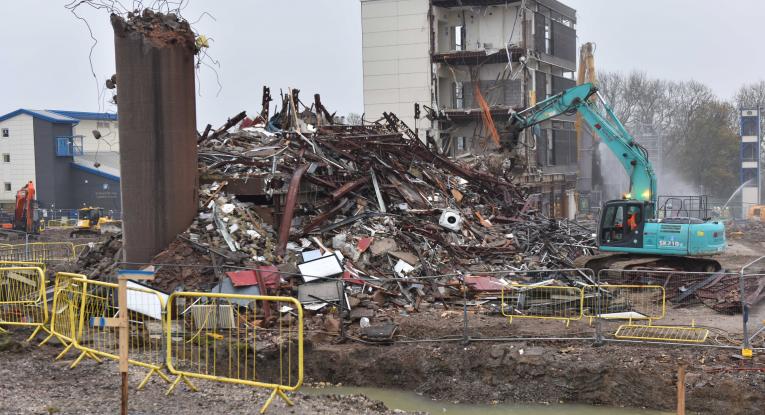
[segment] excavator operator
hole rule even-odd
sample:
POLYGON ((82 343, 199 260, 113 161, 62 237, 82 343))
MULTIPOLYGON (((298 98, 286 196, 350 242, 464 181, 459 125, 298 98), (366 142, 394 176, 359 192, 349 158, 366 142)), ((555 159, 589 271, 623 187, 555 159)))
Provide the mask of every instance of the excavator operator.
POLYGON ((638 217, 639 209, 635 207, 631 207, 628 211, 628 215, 627 224, 631 233, 637 230, 638 226, 638 217))

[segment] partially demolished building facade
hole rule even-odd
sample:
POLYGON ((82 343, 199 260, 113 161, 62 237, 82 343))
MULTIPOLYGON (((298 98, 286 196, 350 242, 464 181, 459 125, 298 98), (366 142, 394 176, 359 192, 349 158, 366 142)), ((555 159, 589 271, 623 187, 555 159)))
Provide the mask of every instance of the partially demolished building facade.
POLYGON ((439 152, 454 157, 491 152, 501 153, 516 172, 518 181, 540 195, 539 204, 543 212, 556 217, 574 216, 576 208, 577 147, 573 116, 545 122, 535 131, 527 131, 517 140, 511 142, 505 133, 510 111, 522 109, 574 85, 576 51, 575 10, 555 0, 361 0, 362 12, 365 120, 379 119, 384 112, 395 112, 407 125, 417 127, 419 137, 437 147, 439 152), (415 104, 419 104, 420 110, 416 115, 415 104))

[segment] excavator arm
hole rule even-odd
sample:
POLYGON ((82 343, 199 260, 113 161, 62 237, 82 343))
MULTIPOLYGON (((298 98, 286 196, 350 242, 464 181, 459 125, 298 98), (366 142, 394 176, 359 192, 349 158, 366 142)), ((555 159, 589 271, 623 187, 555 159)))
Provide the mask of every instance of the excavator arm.
POLYGON ((584 121, 617 158, 625 170, 630 180, 630 188, 624 198, 628 199, 649 202, 647 216, 651 218, 655 217, 657 183, 655 173, 650 163, 645 149, 637 143, 618 119, 592 83, 586 83, 568 89, 520 112, 511 114, 511 133, 517 134, 528 128, 560 115, 573 115, 579 113, 584 121), (593 95, 597 100, 590 100, 593 95), (604 110, 598 108, 599 103, 604 110))

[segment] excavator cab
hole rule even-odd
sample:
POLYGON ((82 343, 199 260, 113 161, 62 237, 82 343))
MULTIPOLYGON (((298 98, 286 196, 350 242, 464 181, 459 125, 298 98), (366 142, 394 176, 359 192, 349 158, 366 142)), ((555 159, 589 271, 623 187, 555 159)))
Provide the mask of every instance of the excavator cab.
POLYGON ((88 228, 97 225, 99 222, 100 218, 104 216, 103 208, 98 208, 89 207, 85 208, 78 209, 78 227, 83 228, 88 228))
POLYGON ((599 227, 599 242, 600 246, 612 247, 639 248, 643 248, 643 237, 646 220, 651 218, 646 217, 647 212, 653 211, 649 207, 650 202, 639 201, 635 200, 613 200, 605 203, 601 215, 599 227))

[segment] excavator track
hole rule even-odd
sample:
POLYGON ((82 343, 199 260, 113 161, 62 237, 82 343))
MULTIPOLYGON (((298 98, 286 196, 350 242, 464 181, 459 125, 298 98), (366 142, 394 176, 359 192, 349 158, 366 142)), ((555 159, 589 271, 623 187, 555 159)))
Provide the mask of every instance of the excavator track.
POLYGON ((646 270, 692 272, 716 272, 722 269, 721 263, 711 258, 704 257, 670 256, 657 256, 619 253, 607 253, 590 256, 582 256, 575 259, 573 264, 578 268, 585 268, 592 269, 596 276, 599 271, 604 269, 621 270, 631 270, 635 269, 646 270))

